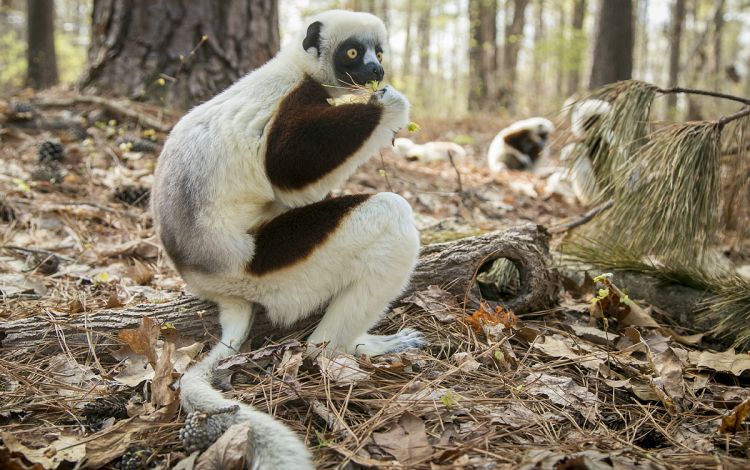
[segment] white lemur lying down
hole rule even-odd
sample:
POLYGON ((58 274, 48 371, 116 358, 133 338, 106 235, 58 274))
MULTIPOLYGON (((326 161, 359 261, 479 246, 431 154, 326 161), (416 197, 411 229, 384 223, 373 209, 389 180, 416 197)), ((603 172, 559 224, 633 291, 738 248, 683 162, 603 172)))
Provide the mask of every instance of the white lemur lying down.
MULTIPOLYGON (((156 170, 152 204, 157 233, 173 263, 195 294, 219 304, 222 339, 203 360, 189 369, 181 380, 181 400, 186 411, 212 411, 235 404, 210 386, 213 371, 220 360, 236 352, 247 337, 258 304, 263 306, 272 322, 287 327, 327 303, 324 316, 307 341, 351 353, 374 355, 422 345, 421 335, 412 329, 386 336, 368 334, 394 298, 406 287, 417 259, 419 240, 409 204, 397 194, 357 195, 326 199, 327 194, 346 180, 357 167, 393 139, 396 132, 408 123, 409 102, 390 85, 379 90, 366 102, 332 106, 327 100, 350 91, 345 85, 383 80, 382 60, 387 40, 383 22, 370 14, 328 10, 308 22, 306 32, 265 65, 246 76, 214 98, 192 110, 177 123, 166 142, 156 170)), ((244 420, 251 424, 252 469, 313 469, 309 451, 293 432, 270 416, 243 404, 238 411, 222 418, 223 427, 244 420)))
POLYGON ((539 117, 535 117, 516 122, 499 132, 490 145, 487 156, 489 168, 492 174, 499 173, 505 169, 520 170, 529 170, 542 155, 545 150, 549 136, 555 129, 553 123, 547 119, 539 117))
POLYGON ((455 164, 461 164, 465 162, 466 158, 466 150, 458 144, 451 142, 439 141, 429 142, 422 144, 416 144, 411 139, 405 138, 397 138, 394 142, 394 146, 399 156, 409 161, 416 161, 428 163, 435 161, 449 161, 451 156, 455 164))

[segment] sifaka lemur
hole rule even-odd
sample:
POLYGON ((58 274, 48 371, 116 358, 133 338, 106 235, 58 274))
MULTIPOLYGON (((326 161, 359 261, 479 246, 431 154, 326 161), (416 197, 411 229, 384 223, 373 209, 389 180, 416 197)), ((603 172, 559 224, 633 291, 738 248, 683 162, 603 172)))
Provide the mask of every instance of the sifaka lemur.
MULTIPOLYGON (((219 343, 181 378, 181 401, 186 411, 213 411, 236 404, 211 386, 212 372, 220 360, 234 353, 247 338, 257 307, 262 306, 273 323, 287 327, 326 304, 324 315, 307 342, 355 354, 375 355, 423 345, 422 334, 409 328, 385 337, 367 333, 380 320, 389 303, 405 289, 418 257, 419 239, 408 202, 394 193, 326 198, 330 191, 338 186, 382 146, 390 145, 396 132, 408 124, 409 102, 390 85, 377 90, 366 102, 331 105, 331 99, 352 91, 350 86, 382 81, 386 30, 381 20, 370 14, 334 10, 312 17, 304 33, 265 65, 249 74, 215 97, 193 109, 177 123, 166 142, 156 168, 152 205, 157 234, 174 265, 196 295, 217 303, 222 331, 219 343)), ((313 469, 309 451, 292 431, 270 416, 243 404, 238 410, 223 417, 222 427, 245 420, 251 424, 252 469, 313 469)))

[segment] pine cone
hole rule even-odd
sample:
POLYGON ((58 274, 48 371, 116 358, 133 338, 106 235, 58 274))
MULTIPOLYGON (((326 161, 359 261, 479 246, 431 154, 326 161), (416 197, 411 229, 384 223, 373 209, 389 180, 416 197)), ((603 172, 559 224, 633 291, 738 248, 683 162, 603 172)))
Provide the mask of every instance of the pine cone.
POLYGON ((14 209, 4 198, 0 197, 0 221, 5 222, 10 222, 16 219, 16 214, 14 209))
POLYGON ((179 432, 179 437, 184 447, 189 454, 195 451, 204 451, 209 447, 222 435, 225 430, 225 417, 220 415, 237 411, 240 408, 236 405, 217 410, 213 412, 195 412, 189 413, 186 417, 184 426, 179 432))
POLYGON ((120 460, 114 466, 120 470, 142 470, 147 468, 148 460, 154 452, 152 449, 139 445, 131 445, 120 458, 120 460))
POLYGON ((83 410, 83 415, 86 421, 87 426, 93 431, 98 431, 106 419, 113 417, 116 419, 123 419, 128 418, 125 400, 121 397, 115 395, 111 396, 98 398, 94 401, 85 404, 83 410))
POLYGON ((59 183, 63 180, 63 173, 58 163, 54 161, 45 161, 37 167, 37 169, 32 172, 31 177, 32 181, 46 181, 54 184, 59 183))
POLYGON ((39 146, 38 153, 38 161, 42 163, 51 162, 58 162, 62 161, 64 154, 64 147, 59 142, 51 141, 45 141, 39 146))
POLYGON ((124 185, 117 188, 115 191, 113 196, 115 200, 119 201, 127 205, 139 207, 147 207, 149 200, 150 192, 149 188, 141 186, 124 185))
POLYGON ((18 121, 28 121, 33 119, 36 111, 34 107, 30 103, 26 102, 12 102, 10 106, 11 115, 9 116, 11 120, 18 121))
POLYGON ((116 143, 120 148, 127 147, 127 151, 148 153, 152 153, 156 151, 157 145, 152 141, 144 139, 131 137, 122 137, 117 140, 116 143))

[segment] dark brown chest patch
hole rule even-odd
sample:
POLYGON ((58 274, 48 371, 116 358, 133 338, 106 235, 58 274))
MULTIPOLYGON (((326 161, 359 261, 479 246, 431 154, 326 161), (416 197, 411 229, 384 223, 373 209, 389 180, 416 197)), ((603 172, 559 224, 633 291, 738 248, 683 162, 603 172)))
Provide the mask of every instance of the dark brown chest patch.
POLYGON ((301 189, 317 181, 334 170, 355 153, 370 136, 380 122, 383 107, 376 104, 362 104, 358 103, 333 106, 327 102, 329 95, 324 87, 308 77, 281 102, 279 110, 269 132, 267 150, 265 158, 266 171, 271 183, 277 187, 290 190, 301 189))
POLYGON ((261 275, 291 266, 305 259, 331 236, 349 213, 368 199, 370 195, 353 195, 329 199, 291 210, 277 217, 261 227, 255 237, 255 255, 246 268, 250 274, 261 275))
POLYGON ((504 137, 504 141, 510 146, 524 154, 530 157, 532 161, 536 161, 543 148, 534 138, 532 132, 526 129, 521 130, 508 134, 504 137))

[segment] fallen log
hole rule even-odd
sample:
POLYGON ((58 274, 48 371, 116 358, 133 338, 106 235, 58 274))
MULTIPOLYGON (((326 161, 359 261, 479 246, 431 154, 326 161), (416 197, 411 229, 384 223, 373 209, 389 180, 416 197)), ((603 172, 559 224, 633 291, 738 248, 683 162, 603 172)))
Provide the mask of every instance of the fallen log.
MULTIPOLYGON (((479 269, 499 258, 508 258, 519 270, 520 287, 518 296, 508 301, 506 306, 518 313, 542 310, 551 306, 556 299, 556 274, 546 267, 549 235, 543 227, 530 224, 502 231, 423 247, 410 286, 400 299, 436 284, 455 295, 460 302, 468 308, 476 307, 481 295, 475 281, 479 269)), ((0 324, 0 348, 58 349, 64 346, 116 343, 114 336, 118 330, 137 327, 143 317, 148 316, 161 324, 171 323, 183 336, 209 340, 219 333, 216 305, 193 297, 187 296, 174 301, 158 304, 143 304, 120 309, 109 309, 72 315, 51 313, 7 322, 0 324)), ((266 316, 259 313, 252 328, 251 345, 258 345, 267 338, 281 338, 293 331, 308 330, 322 317, 322 309, 291 328, 284 330, 270 324, 266 316)))

